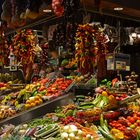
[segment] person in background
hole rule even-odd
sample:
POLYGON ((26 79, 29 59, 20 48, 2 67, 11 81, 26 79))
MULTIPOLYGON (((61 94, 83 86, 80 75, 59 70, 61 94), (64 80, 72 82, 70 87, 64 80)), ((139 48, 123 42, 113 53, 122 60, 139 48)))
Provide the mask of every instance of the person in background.
POLYGON ((40 71, 39 75, 41 79, 45 78, 46 76, 46 69, 44 68, 43 67, 40 71))
POLYGON ((40 80, 40 74, 39 76, 40 71, 39 67, 37 63, 36 63, 34 64, 33 65, 33 73, 31 79, 31 83, 36 82, 39 78, 40 80))

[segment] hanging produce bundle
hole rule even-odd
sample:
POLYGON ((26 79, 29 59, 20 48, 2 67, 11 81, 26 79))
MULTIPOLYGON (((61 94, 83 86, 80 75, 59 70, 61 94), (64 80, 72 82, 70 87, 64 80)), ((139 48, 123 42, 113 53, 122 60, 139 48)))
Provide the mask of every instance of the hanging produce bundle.
POLYGON ((9 55, 9 51, 7 41, 4 36, 4 33, 1 33, 0 36, 0 66, 4 65, 8 65, 9 63, 9 58, 8 60, 9 55))
POLYGON ((33 30, 28 29, 26 30, 24 30, 18 31, 16 35, 14 36, 13 41, 14 53, 17 59, 18 60, 20 61, 22 65, 31 64, 33 63, 36 52, 36 47, 35 36, 32 31, 33 30))
POLYGON ((57 16, 62 16, 64 11, 64 9, 62 5, 62 0, 52 0, 52 7, 54 11, 54 12, 56 15, 57 16))
POLYGON ((97 65, 98 59, 101 54, 105 54, 107 50, 107 41, 108 41, 104 33, 103 34, 103 30, 96 25, 84 24, 86 25, 79 25, 78 30, 77 28, 76 39, 76 43, 75 47, 76 51, 75 54, 75 58, 77 61, 79 69, 82 74, 91 73, 95 72, 94 71, 94 67, 97 65))
POLYGON ((46 43, 42 45, 41 46, 42 51, 41 56, 41 64, 42 66, 46 65, 46 63, 48 59, 48 54, 49 56, 48 51, 48 43, 46 43))

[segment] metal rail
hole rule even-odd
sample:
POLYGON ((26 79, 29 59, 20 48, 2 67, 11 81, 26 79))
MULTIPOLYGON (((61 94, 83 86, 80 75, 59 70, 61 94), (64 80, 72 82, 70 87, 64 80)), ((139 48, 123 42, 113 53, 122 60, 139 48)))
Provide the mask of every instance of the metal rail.
POLYGON ((38 106, 26 111, 24 111, 15 115, 15 116, 5 119, 1 121, 0 122, 0 126, 7 124, 12 124, 16 125, 26 122, 28 122, 33 119, 36 118, 43 116, 47 113, 51 113, 52 112, 58 107, 60 107, 71 103, 73 98, 74 98, 74 93, 68 93, 70 94, 66 94, 46 102, 47 103, 44 103, 38 106))

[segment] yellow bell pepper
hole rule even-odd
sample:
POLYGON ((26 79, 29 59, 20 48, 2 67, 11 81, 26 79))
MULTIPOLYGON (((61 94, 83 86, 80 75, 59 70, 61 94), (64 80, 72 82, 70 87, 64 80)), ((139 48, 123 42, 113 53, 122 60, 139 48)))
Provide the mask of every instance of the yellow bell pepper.
POLYGON ((124 139, 124 135, 120 130, 114 128, 111 130, 111 134, 115 137, 116 140, 123 140, 124 139))

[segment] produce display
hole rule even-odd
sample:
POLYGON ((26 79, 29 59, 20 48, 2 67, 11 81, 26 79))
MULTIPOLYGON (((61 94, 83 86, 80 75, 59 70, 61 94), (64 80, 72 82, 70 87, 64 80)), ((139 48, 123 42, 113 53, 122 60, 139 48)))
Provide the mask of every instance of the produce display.
POLYGON ((11 75, 8 73, 0 73, 0 81, 3 82, 8 83, 6 82, 12 81, 12 83, 16 84, 20 82, 20 81, 17 80, 17 76, 15 74, 11 75))
MULTIPOLYGON (((121 69, 129 71, 130 67, 130 63, 129 56, 121 55, 115 55, 115 57, 106 59, 108 52, 113 54, 127 51, 120 47, 124 44, 121 40, 119 31, 124 31, 102 23, 108 17, 107 15, 102 19, 100 23, 95 22, 89 23, 96 14, 92 15, 92 10, 89 3, 79 0, 54 0, 50 1, 36 0, 26 0, 22 1, 18 0, 4 0, 2 7, 2 12, 1 19, 7 23, 7 27, 11 28, 7 33, 7 40, 2 30, 0 33, 0 118, 0 140, 140 140, 140 89, 137 82, 139 76, 133 71, 125 77, 121 75, 122 71, 113 71, 113 69, 121 69), (28 29, 29 26, 22 30, 18 29, 15 35, 13 29, 25 25, 26 18, 30 26, 35 26, 38 30, 28 29), (116 73, 118 74, 112 81, 108 80, 116 73), (42 27, 38 27, 37 23, 41 23, 42 27), (6 73, 8 68, 10 68, 10 73, 6 73), (24 81, 19 81, 17 77, 24 81), (60 22, 57 25, 55 22, 60 22), (37 19, 33 21, 30 19, 37 19), (55 20, 54 22, 50 21, 55 20)), ((101 1, 95 0, 94 5, 95 9, 102 10, 101 1)), ((126 40, 135 40, 130 33, 126 40)))
POLYGON ((10 117, 16 114, 16 111, 8 106, 0 106, 0 119, 4 119, 5 118, 10 117))
POLYGON ((8 85, 2 82, 0 82, 0 90, 2 90, 6 88, 7 86, 8 85))
MULTIPOLYGON (((65 106, 57 108, 54 113, 50 113, 46 114, 43 118, 36 119, 29 122, 30 123, 25 123, 17 126, 11 125, 6 125, 1 127, 0 132, 0 137, 2 140, 6 139, 11 139, 15 138, 20 139, 27 139, 32 140, 30 139, 41 140, 102 140, 135 140, 133 139, 140 140, 140 131, 139 133, 140 127, 140 108, 136 110, 130 106, 130 102, 126 107, 119 107, 119 105, 112 107, 112 111, 110 108, 105 108, 110 102, 109 97, 107 97, 104 90, 102 94, 98 94, 95 98, 90 96, 77 95, 74 99, 73 104, 69 104, 65 106)), ((139 106, 139 99, 131 103, 137 102, 137 106, 139 106)))
POLYGON ((137 76, 135 72, 131 72, 131 75, 130 76, 126 76, 127 82, 128 93, 129 95, 133 95, 137 93, 137 82, 138 74, 137 76))
MULTIPOLYGON (((13 109, 15 111, 13 114, 26 110, 41 104, 47 100, 55 98, 61 95, 62 95, 72 82, 72 80, 71 79, 61 78, 51 79, 45 78, 41 80, 36 82, 36 83, 26 85, 26 87, 18 92, 9 94, 3 97, 2 98, 0 102, 0 107, 4 106, 3 105, 13 109)), ((6 116, 2 117, 0 118, 2 119, 6 118, 6 116)), ((12 116, 13 115, 7 115, 7 117, 12 116)), ((5 110, 4 108, 3 110, 5 110)))

